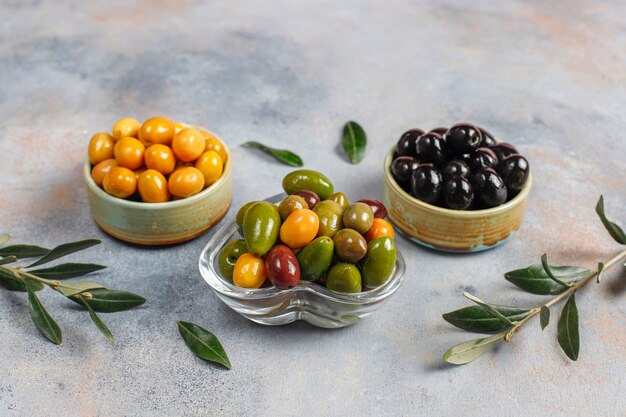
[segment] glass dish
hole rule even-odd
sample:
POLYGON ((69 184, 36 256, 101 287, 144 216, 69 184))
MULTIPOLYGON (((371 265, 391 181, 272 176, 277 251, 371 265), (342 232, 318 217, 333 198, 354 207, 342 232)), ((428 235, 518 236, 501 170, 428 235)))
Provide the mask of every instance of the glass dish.
MULTIPOLYGON (((387 300, 402 285, 405 268, 404 259, 398 249, 396 263, 393 274, 384 285, 369 291, 349 294, 333 292, 318 284, 303 281, 292 289, 281 290, 274 287, 255 289, 248 289, 235 286, 221 278, 218 266, 219 253, 226 244, 232 240, 241 238, 237 229, 236 220, 232 219, 218 230, 203 249, 199 259, 199 267, 201 275, 223 302, 238 313, 252 321, 266 325, 283 325, 299 320, 304 320, 315 326, 326 328, 338 328, 351 325, 380 308, 387 300)), ((265 200, 276 204, 284 198, 286 194, 279 194, 265 200)))

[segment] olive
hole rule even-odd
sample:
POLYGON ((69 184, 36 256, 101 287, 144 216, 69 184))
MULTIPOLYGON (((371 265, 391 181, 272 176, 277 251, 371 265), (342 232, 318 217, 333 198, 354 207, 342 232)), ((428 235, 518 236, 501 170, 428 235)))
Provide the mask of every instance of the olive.
POLYGON ((446 181, 443 188, 443 198, 446 206, 451 209, 458 210, 465 210, 471 207, 474 199, 474 194, 473 189, 468 179, 458 176, 446 181))
POLYGON ((490 147, 495 154, 499 161, 503 161, 507 157, 514 154, 518 154, 517 149, 512 145, 508 143, 503 142, 497 144, 490 147))
POLYGON ((276 245, 268 252, 265 259, 266 269, 270 282, 276 287, 282 289, 292 288, 298 284, 300 280, 301 272, 299 264, 294 253, 286 245, 276 245))
POLYGON ((467 163, 463 161, 459 160, 453 160, 445 164, 441 172, 444 180, 445 181, 455 176, 461 176, 467 178, 470 173, 470 169, 467 163))
POLYGON ((278 207, 279 214, 283 222, 289 215, 296 210, 301 209, 308 208, 308 204, 303 197, 294 194, 286 197, 281 201, 278 207))
POLYGON ((529 171, 529 164, 525 157, 515 154, 517 155, 511 155, 505 158, 499 167, 500 173, 506 186, 511 194, 519 192, 524 185, 528 177, 529 171))
POLYGON ((362 259, 367 254, 367 244, 363 236, 356 230, 348 228, 345 228, 338 231, 335 235, 333 239, 335 253, 339 259, 343 261, 355 263, 362 259))
POLYGON ((340 192, 338 192, 333 194, 327 199, 333 201, 337 203, 342 209, 343 210, 349 205, 349 201, 347 197, 344 193, 340 192))
POLYGON ((412 157, 408 156, 403 156, 394 160, 391 165, 390 169, 393 177, 400 187, 406 190, 410 189, 411 176, 413 172, 419 165, 418 160, 412 157))
POLYGON ((243 235, 243 223, 245 214, 250 207, 258 201, 251 201, 241 206, 236 215, 236 221, 237 227, 240 233, 243 235))
POLYGON ((243 254, 248 252, 244 239, 230 241, 220 252, 218 262, 220 274, 221 274, 222 278, 231 283, 233 279, 233 272, 236 261, 243 254))
POLYGON ((496 155, 492 149, 486 147, 482 147, 477 149, 470 159, 469 164, 470 168, 474 171, 478 171, 487 168, 495 168, 498 164, 498 159, 496 155))
POLYGON ((448 128, 444 127, 436 127, 438 128, 431 129, 429 132, 435 133, 441 135, 441 136, 445 135, 445 134, 448 130, 448 128))
POLYGON ((429 132, 421 135, 417 143, 417 156, 421 161, 430 162, 436 165, 441 164, 447 160, 447 148, 443 137, 437 133, 429 132))
POLYGON ((474 174, 471 181, 474 191, 476 200, 481 207, 488 208, 494 207, 503 204, 507 198, 507 189, 502 179, 493 168, 487 168, 474 174))
POLYGON ((399 156, 407 156, 416 157, 416 146, 418 138, 425 132, 420 129, 411 129, 402 134, 396 145, 396 151, 399 156))
POLYGON ((367 232, 372 226, 374 219, 374 214, 370 206, 364 203, 357 202, 348 206, 343 213, 343 225, 344 227, 353 229, 362 234, 367 232))
POLYGON ((439 200, 441 193, 443 182, 441 173, 430 164, 421 164, 414 172, 412 176, 411 187, 411 194, 415 197, 427 203, 434 204, 439 200))
POLYGON ((491 133, 484 129, 479 127, 478 129, 479 129, 482 135, 482 141, 480 145, 480 147, 491 147, 497 144, 497 143, 494 137, 491 133))
POLYGON ((303 190, 309 190, 315 193, 323 200, 327 198, 334 193, 334 188, 332 183, 326 176, 319 172, 305 169, 293 171, 285 176, 282 183, 284 189, 287 194, 294 194, 298 191, 303 190))
POLYGON ((327 236, 322 236, 315 239, 310 243, 299 251, 296 256, 301 269, 301 280, 316 281, 322 277, 329 269, 333 259, 334 249, 334 244, 332 239, 327 236))
POLYGON ((333 291, 347 293, 356 293, 361 292, 362 288, 361 275, 359 271, 355 265, 347 263, 338 263, 331 268, 326 279, 326 287, 333 291))
POLYGON ((387 210, 383 203, 380 202, 380 201, 368 199, 362 199, 357 202, 361 202, 366 204, 369 205, 373 212, 375 218, 383 218, 387 217, 387 210))
POLYGON ((374 239, 368 243, 368 251, 362 267, 362 278, 363 286, 367 288, 374 288, 384 284, 389 278, 394 270, 396 259, 396 248, 392 238, 385 236, 374 239))
POLYGON ((343 211, 340 205, 334 201, 330 200, 324 200, 317 204, 313 210, 317 215, 319 219, 319 227, 317 232, 317 236, 327 236, 331 238, 343 227, 342 211, 343 211))
POLYGON ((462 123, 453 126, 446 132, 445 136, 446 144, 453 153, 458 155, 462 154, 471 153, 479 147, 483 139, 481 131, 476 127, 470 124, 462 123))
POLYGON ((277 240, 281 223, 279 214, 276 206, 267 202, 256 202, 249 207, 244 216, 243 226, 244 238, 249 252, 258 256, 263 256, 270 250, 277 240))
POLYGON ((320 198, 315 192, 308 190, 301 190, 294 193, 294 195, 299 196, 304 199, 308 206, 308 208, 312 210, 317 204, 320 200, 320 198))

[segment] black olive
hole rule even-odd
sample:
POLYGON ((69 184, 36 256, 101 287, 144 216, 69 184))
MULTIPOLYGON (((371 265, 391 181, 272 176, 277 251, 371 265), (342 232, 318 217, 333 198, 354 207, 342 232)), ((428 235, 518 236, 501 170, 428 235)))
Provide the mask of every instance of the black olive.
POLYGON ((448 128, 444 127, 439 127, 432 129, 428 132, 436 133, 442 136, 446 135, 445 134, 448 130, 448 128))
POLYGON ((456 124, 447 131, 445 135, 446 144, 452 152, 458 155, 468 153, 470 153, 478 148, 483 140, 481 131, 475 126, 468 124, 456 124))
POLYGON ((411 182, 411 194, 415 197, 427 203, 436 204, 440 197, 443 183, 441 173, 431 164, 422 164, 413 172, 411 182))
POLYGON ((397 149, 393 151, 392 161, 396 159, 401 156, 403 156, 398 153, 397 149))
POLYGON ((486 168, 495 168, 498 164, 498 159, 494 151, 489 148, 483 147, 485 148, 478 148, 474 154, 471 157, 469 161, 469 165, 472 171, 479 171, 486 168))
POLYGON ((518 152, 514 146, 508 143, 503 142, 497 144, 490 147, 496 155, 499 161, 503 161, 507 157, 514 154, 518 154, 518 152))
POLYGON ((469 181, 465 178, 457 176, 445 182, 443 189, 443 198, 446 206, 451 209, 460 210, 464 210, 471 207, 474 199, 474 191, 469 181))
POLYGON ((504 203, 507 198, 507 189, 502 178, 497 173, 493 168, 487 168, 475 173, 472 177, 471 182, 473 186, 477 202, 482 208, 489 208, 498 206, 504 203))
POLYGON ((390 168, 393 177, 396 181, 405 191, 410 192, 411 182, 411 176, 413 172, 418 167, 419 163, 415 158, 408 156, 400 156, 393 161, 390 168))
POLYGON ((467 178, 470 173, 470 169, 467 163, 461 160, 453 160, 444 165, 442 170, 442 174, 444 181, 446 181, 457 175, 467 178))
POLYGON ((424 132, 420 129, 411 129, 402 134, 396 145, 396 150, 399 156, 416 156, 416 144, 418 139, 424 132))
POLYGON ((493 135, 489 132, 484 129, 479 127, 480 130, 482 134, 482 141, 480 145, 480 147, 491 147, 495 145, 497 143, 493 135))
POLYGON ((507 156, 498 167, 505 184, 511 194, 519 192, 526 182, 529 172, 529 164, 525 157, 518 154, 507 156))
POLYGON ((446 145, 441 135, 432 132, 428 132, 419 137, 417 144, 417 155, 420 160, 438 165, 446 162, 448 155, 446 145))

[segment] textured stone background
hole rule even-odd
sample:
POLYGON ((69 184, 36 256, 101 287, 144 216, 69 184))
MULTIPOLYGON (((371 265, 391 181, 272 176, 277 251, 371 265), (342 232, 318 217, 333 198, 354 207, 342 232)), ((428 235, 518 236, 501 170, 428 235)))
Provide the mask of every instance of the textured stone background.
POLYGON ((535 305, 538 299, 517 290, 502 278, 503 272, 535 262, 545 250, 555 262, 592 265, 618 252, 593 212, 598 195, 603 192, 610 216, 626 224, 624 109, 626 102, 626 8, 623 2, 561 1, 304 1, 122 1, 108 2, 3 0, 0 4, 2 39, 0 48, 0 229, 10 232, 16 241, 48 245, 95 236, 104 243, 76 258, 104 263, 110 268, 94 278, 108 286, 142 293, 150 302, 136 311, 103 316, 118 339, 111 347, 80 309, 48 290, 41 299, 65 331, 62 347, 45 342, 31 323, 24 294, 0 292, 0 416, 185 415, 426 415, 617 416, 626 410, 626 337, 623 270, 607 273, 601 286, 591 285, 578 296, 582 336, 579 362, 569 362, 556 343, 554 322, 543 334, 534 322, 508 344, 465 367, 446 367, 440 356, 449 346, 473 337, 446 324, 439 315, 466 304, 460 294, 468 289, 483 299, 508 304, 535 305), (536 180, 525 222, 516 238, 501 248, 477 255, 453 256, 421 249, 398 237, 398 246, 407 259, 407 282, 381 311, 351 328, 326 332, 301 323, 273 329, 248 322, 221 304, 198 274, 197 258, 210 233, 184 245, 160 249, 132 248, 101 233, 90 218, 81 173, 87 141, 95 131, 108 130, 117 119, 128 114, 141 119, 158 114, 205 126, 221 135, 233 150, 235 206, 280 192, 280 180, 290 169, 238 145, 252 139, 298 151, 308 167, 326 172, 351 198, 380 197, 383 154, 403 131, 412 127, 428 128, 469 119, 517 145, 531 161, 536 180), (235 365, 230 372, 196 359, 178 338, 176 319, 191 320, 217 333, 235 365), (336 149, 342 124, 351 118, 361 122, 371 139, 364 162, 351 167, 336 149))

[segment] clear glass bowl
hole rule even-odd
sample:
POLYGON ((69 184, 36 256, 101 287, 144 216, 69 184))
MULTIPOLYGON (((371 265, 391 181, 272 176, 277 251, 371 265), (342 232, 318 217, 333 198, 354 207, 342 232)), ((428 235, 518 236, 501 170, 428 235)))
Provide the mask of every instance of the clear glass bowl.
MULTIPOLYGON (((339 293, 331 291, 321 285, 304 281, 292 289, 281 290, 274 287, 255 289, 248 289, 235 286, 221 278, 218 265, 219 253, 226 244, 232 240, 241 238, 234 218, 218 230, 203 249, 199 261, 199 268, 202 276, 221 300, 227 305, 241 315, 255 322, 266 325, 283 325, 299 320, 304 320, 315 326, 327 328, 339 328, 353 324, 380 308, 387 300, 403 283, 405 264, 401 253, 397 250, 397 261, 392 275, 385 284, 375 289, 359 293, 339 293)), ((280 194, 269 198, 265 201, 273 203, 281 201, 285 194, 280 194)))

